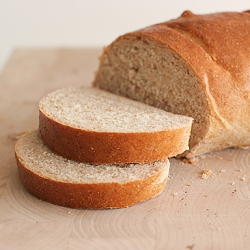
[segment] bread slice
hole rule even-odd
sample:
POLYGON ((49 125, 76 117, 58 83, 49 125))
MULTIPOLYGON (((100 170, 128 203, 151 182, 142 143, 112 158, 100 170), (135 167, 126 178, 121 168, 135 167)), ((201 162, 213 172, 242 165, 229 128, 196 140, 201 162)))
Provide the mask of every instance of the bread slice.
POLYGON ((18 140, 15 146, 16 159, 21 179, 26 189, 34 196, 44 201, 57 205, 73 208, 86 208, 90 209, 117 208, 127 207, 159 195, 163 190, 167 180, 169 169, 169 163, 168 159, 147 164, 136 164, 104 165, 106 164, 95 165, 84 163, 80 163, 69 160, 55 154, 47 148, 41 140, 39 132, 35 131, 26 135, 18 140))
POLYGON ((188 149, 188 144, 192 122, 191 118, 179 115, 175 115, 159 109, 95 88, 83 88, 72 87, 68 88, 63 88, 49 94, 40 101, 39 106, 39 127, 42 139, 47 146, 53 151, 66 158, 80 162, 91 163, 110 164, 121 163, 144 163, 156 161, 175 156, 188 149))
POLYGON ((190 140, 189 150, 184 153, 187 158, 208 152, 229 147, 237 147, 250 145, 250 90, 249 86, 250 42, 250 12, 232 12, 196 15, 190 11, 185 11, 179 18, 166 22, 150 26, 137 31, 128 33, 118 38, 104 50, 93 86, 146 103, 169 112, 190 116, 194 118, 190 140))

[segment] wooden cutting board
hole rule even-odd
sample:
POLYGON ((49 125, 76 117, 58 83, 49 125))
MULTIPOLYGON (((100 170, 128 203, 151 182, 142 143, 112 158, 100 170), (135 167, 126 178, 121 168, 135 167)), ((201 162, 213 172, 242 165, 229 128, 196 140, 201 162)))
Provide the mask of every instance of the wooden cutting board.
POLYGON ((229 149, 209 154, 197 159, 195 163, 189 164, 179 160, 171 159, 170 178, 164 191, 160 196, 129 208, 109 210, 76 210, 52 205, 39 200, 27 193, 20 181, 15 162, 13 147, 15 142, 19 136, 38 127, 38 102, 45 94, 56 89, 67 86, 73 86, 90 85, 98 65, 98 57, 101 53, 101 49, 18 49, 13 53, 0 78, 0 245, 0 249, 108 249, 217 249, 250 249, 250 149, 229 149))

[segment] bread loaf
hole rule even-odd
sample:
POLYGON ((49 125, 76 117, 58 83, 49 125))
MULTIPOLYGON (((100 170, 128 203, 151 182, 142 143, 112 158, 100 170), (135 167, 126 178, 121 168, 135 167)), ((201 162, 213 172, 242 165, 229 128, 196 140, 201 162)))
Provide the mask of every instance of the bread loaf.
POLYGON ((163 161, 154 162, 146 164, 132 164, 110 165, 105 164, 95 165, 84 163, 80 163, 69 160, 55 154, 46 147, 42 141, 38 132, 34 131, 19 139, 15 146, 16 159, 21 179, 25 187, 31 194, 40 199, 51 203, 57 205, 73 208, 86 208, 90 209, 113 208, 120 208, 130 206, 156 196, 162 192, 165 186, 167 180, 169 168, 169 161, 166 159, 163 161))
POLYGON ((190 134, 192 119, 184 116, 171 114, 159 109, 98 89, 92 88, 76 88, 72 87, 58 90, 49 94, 40 101, 39 106, 40 117, 39 123, 39 127, 42 139, 47 146, 53 151, 69 159, 82 162, 89 163, 115 164, 116 163, 146 163, 160 160, 180 154, 188 148, 188 142, 190 134))
POLYGON ((205 15, 196 15, 189 11, 185 11, 179 18, 155 25, 133 32, 124 35, 115 40, 111 45, 104 49, 93 85, 102 89, 140 101, 164 110, 178 114, 186 115, 194 118, 189 146, 189 150, 184 153, 185 157, 191 157, 211 151, 231 147, 238 147, 250 145, 250 17, 250 12, 246 11, 241 13, 233 12, 209 14, 205 15))

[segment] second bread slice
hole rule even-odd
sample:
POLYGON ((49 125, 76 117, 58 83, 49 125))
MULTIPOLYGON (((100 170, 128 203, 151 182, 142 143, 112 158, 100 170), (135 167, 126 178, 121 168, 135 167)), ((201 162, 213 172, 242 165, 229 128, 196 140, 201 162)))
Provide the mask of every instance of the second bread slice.
POLYGON ((167 112, 141 103, 94 88, 76 88, 72 87, 58 90, 49 94, 40 101, 39 106, 39 127, 42 139, 50 149, 66 158, 77 161, 89 163, 145 163, 160 160, 178 155, 188 149, 188 144, 192 122, 191 118, 179 115, 175 115, 167 112))
POLYGON ((131 206, 159 195, 164 189, 168 178, 169 168, 169 163, 168 159, 161 161, 144 164, 120 164, 116 165, 110 164, 98 164, 96 165, 71 161, 51 152, 43 143, 38 132, 34 131, 26 135, 18 140, 15 146, 15 152, 19 173, 24 186, 32 195, 44 201, 57 205, 73 208, 102 209, 105 208, 119 208, 131 206))

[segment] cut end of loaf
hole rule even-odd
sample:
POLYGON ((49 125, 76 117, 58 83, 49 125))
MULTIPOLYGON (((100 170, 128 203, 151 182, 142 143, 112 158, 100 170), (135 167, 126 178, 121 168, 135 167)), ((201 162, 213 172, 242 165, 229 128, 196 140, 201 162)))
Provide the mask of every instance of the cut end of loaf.
POLYGON ((191 65, 188 65, 178 53, 167 44, 168 35, 170 36, 174 32, 165 25, 161 34, 157 34, 157 29, 153 30, 144 30, 127 34, 119 38, 106 48, 101 58, 100 65, 94 81, 93 86, 136 100, 173 113, 185 115, 194 118, 189 146, 190 149, 194 148, 205 136, 209 128, 209 110, 207 100, 201 85, 191 65), (166 32, 165 36, 162 32, 166 32))
POLYGON ((159 194, 163 191, 168 176, 169 166, 169 162, 167 159, 163 161, 154 162, 147 164, 131 164, 113 165, 101 164, 95 165, 84 163, 80 163, 69 160, 55 154, 46 147, 42 141, 38 132, 34 131, 19 139, 15 147, 16 159, 22 181, 27 190, 36 197, 45 201, 58 205, 74 208, 87 208, 91 209, 104 208, 118 208, 130 206, 142 201, 149 199, 159 194))

